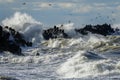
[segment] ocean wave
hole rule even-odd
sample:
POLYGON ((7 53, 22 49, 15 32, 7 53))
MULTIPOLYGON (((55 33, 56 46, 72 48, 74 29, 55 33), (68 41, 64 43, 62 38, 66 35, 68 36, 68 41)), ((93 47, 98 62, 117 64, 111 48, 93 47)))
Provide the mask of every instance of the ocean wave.
POLYGON ((6 18, 6 19, 2 21, 2 25, 4 26, 8 26, 11 27, 16 30, 19 31, 24 34, 25 38, 30 40, 31 41, 35 43, 38 42, 40 42, 42 38, 41 33, 43 26, 43 24, 41 22, 37 21, 34 19, 29 15, 25 13, 16 12, 14 15, 9 18, 6 18))
POLYGON ((69 78, 84 78, 91 77, 95 77, 99 76, 112 74, 116 72, 117 73, 119 73, 119 68, 118 63, 115 62, 117 61, 114 61, 108 58, 104 58, 101 56, 97 54, 93 54, 92 52, 92 54, 88 52, 88 53, 85 51, 78 51, 76 55, 69 59, 64 63, 61 65, 57 71, 58 74, 62 76, 60 77, 69 78), (91 61, 91 59, 94 59, 94 58, 96 59, 91 61))
MULTIPOLYGON (((2 25, 11 27, 18 31, 19 31, 24 34, 25 38, 30 41, 32 41, 33 45, 32 47, 21 47, 22 49, 22 53, 26 56, 19 56, 11 54, 9 53, 11 52, 5 52, 1 53, 0 51, 0 64, 10 63, 11 64, 24 64, 28 63, 37 64, 52 64, 56 66, 57 63, 57 70, 54 71, 59 75, 60 78, 71 78, 96 77, 104 75, 114 74, 116 73, 120 74, 120 61, 119 57, 120 47, 120 37, 119 32, 117 32, 114 34, 109 35, 105 36, 97 34, 89 33, 86 35, 76 34, 75 29, 74 23, 61 24, 63 25, 61 28, 61 25, 55 25, 61 29, 64 29, 65 33, 66 33, 71 37, 69 38, 61 38, 63 37, 53 39, 45 40, 42 35, 43 31, 47 29, 48 28, 45 28, 44 24, 34 19, 29 15, 25 13, 16 12, 13 16, 2 21, 2 25)), ((116 28, 120 26, 112 25, 113 28, 116 28)))

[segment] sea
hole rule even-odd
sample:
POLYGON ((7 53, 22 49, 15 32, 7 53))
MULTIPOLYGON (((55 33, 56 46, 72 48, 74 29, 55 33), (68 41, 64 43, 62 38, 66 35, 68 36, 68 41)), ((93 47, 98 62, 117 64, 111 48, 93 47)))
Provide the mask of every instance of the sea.
MULTIPOLYGON (((71 38, 70 39, 60 38, 45 40, 44 39, 42 35, 43 30, 53 27, 47 27, 42 23, 41 22, 36 20, 31 16, 25 13, 16 12, 12 17, 7 18, 0 22, 2 26, 7 26, 11 27, 25 35, 25 39, 33 42, 33 46, 31 47, 21 47, 22 49, 22 53, 26 56, 22 56, 14 55, 12 53, 5 51, 0 53, 0 76, 5 76, 15 78, 19 80, 120 80, 120 31, 116 32, 112 35, 104 36, 98 34, 94 34, 90 33, 87 35, 75 34, 77 33, 73 30, 75 29, 74 23, 68 23, 62 24, 64 26, 60 27, 61 24, 58 24, 57 26, 65 30, 65 32, 71 36, 71 38), (40 54, 38 55, 35 54, 40 54)), ((116 27, 120 29, 119 25, 112 24, 114 25, 110 25, 114 28, 116 28, 116 27)))

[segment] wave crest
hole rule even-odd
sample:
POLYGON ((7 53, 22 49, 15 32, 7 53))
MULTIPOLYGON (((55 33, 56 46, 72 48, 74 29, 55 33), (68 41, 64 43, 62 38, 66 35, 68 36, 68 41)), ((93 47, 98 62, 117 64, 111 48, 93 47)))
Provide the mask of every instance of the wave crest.
POLYGON ((14 15, 9 18, 6 18, 6 19, 2 21, 2 25, 4 26, 8 26, 13 28, 18 31, 19 31, 25 35, 26 39, 28 39, 33 42, 37 42, 41 40, 42 39, 41 35, 40 35, 42 30, 43 24, 41 22, 37 21, 34 19, 29 15, 25 13, 16 12, 14 15))

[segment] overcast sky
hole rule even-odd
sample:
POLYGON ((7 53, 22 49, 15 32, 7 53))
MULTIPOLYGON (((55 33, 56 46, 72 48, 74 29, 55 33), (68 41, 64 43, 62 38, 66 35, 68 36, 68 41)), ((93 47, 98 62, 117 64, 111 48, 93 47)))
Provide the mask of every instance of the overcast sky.
POLYGON ((12 16, 15 12, 19 12, 26 13, 30 15, 37 20, 43 22, 41 23, 52 25, 57 24, 61 23, 59 24, 65 23, 69 21, 73 22, 77 25, 76 26, 87 24, 89 24, 106 23, 104 22, 108 23, 115 24, 120 22, 120 0, 0 0, 0 21, 1 21, 7 17, 8 17, 12 16))

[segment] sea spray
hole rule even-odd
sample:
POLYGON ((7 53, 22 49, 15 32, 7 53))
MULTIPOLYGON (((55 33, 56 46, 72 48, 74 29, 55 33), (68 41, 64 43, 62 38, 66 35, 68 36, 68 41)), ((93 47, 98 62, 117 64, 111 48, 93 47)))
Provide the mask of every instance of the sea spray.
MULTIPOLYGON (((13 55, 7 52, 1 53, 0 56, 0 75, 2 74, 10 76, 17 77, 22 80, 29 80, 34 79, 32 80, 41 79, 45 79, 50 78, 57 79, 72 78, 70 79, 77 78, 83 80, 85 79, 83 78, 88 78, 88 80, 91 80, 92 77, 95 80, 99 80, 100 76, 104 77, 106 78, 101 80, 108 80, 106 76, 109 76, 109 79, 113 80, 114 76, 117 79, 119 77, 120 71, 120 50, 120 39, 119 35, 103 36, 96 34, 89 33, 89 34, 85 36, 77 34, 74 31, 75 28, 74 23, 63 24, 62 28, 66 31, 65 32, 69 34, 72 38, 68 39, 61 38, 57 39, 44 40, 42 37, 42 33, 44 26, 41 22, 37 21, 27 14, 18 12, 13 15, 13 16, 2 21, 2 25, 11 27, 15 29, 16 30, 21 31, 21 33, 25 34, 26 38, 37 44, 37 47, 36 45, 32 47, 28 48, 23 48, 23 52, 26 56, 21 56, 13 55), (40 55, 35 55, 38 53, 40 55)), ((48 27, 52 27, 53 29, 53 26, 48 27)))
POLYGON ((16 30, 19 31, 24 34, 25 38, 28 39, 34 43, 39 42, 43 39, 41 34, 42 32, 43 24, 41 22, 37 21, 34 19, 29 15, 25 13, 16 12, 14 15, 9 18, 6 18, 6 19, 2 21, 2 25, 4 26, 8 26, 11 27, 16 30))
POLYGON ((101 75, 108 75, 110 70, 112 74, 113 71, 115 71, 118 69, 116 68, 117 64, 115 62, 110 59, 106 59, 97 54, 92 53, 92 54, 88 52, 84 51, 78 51, 76 55, 66 61, 65 63, 61 64, 61 65, 57 71, 57 73, 61 75, 61 77, 68 78, 83 78, 87 77, 86 78, 91 76, 94 77, 101 75))

